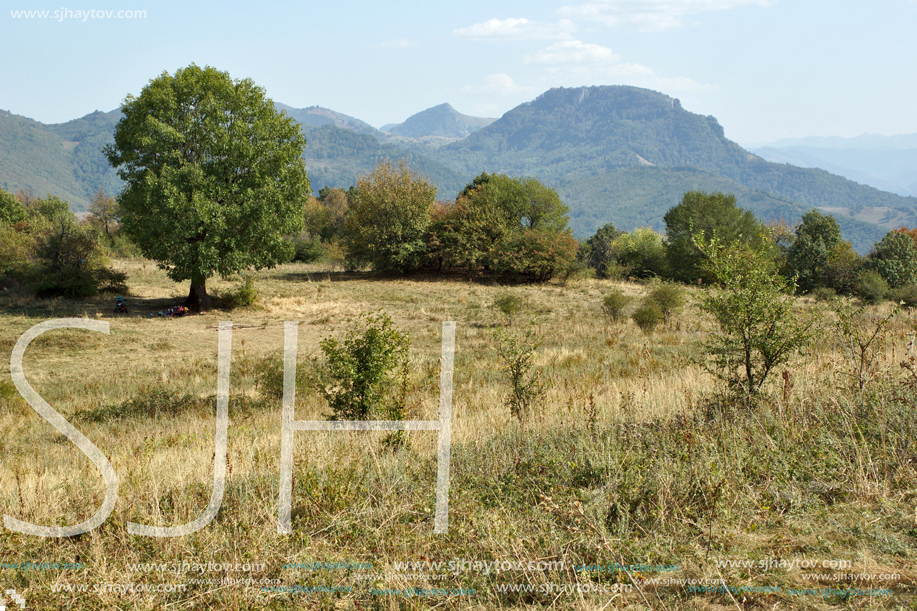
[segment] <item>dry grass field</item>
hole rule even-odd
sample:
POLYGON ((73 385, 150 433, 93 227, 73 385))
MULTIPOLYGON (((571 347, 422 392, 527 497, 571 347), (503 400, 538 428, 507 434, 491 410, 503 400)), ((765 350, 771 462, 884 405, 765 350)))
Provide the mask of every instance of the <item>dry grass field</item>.
MULTIPOLYGON (((428 277, 392 279, 293 263, 258 273, 256 305, 175 319, 149 315, 183 300, 188 287, 174 284, 150 262, 129 260, 114 263, 129 274, 128 315, 113 315, 114 297, 48 302, 0 292, 0 510, 5 515, 49 527, 75 524, 92 517, 104 498, 104 482, 91 462, 18 396, 9 374, 9 357, 20 334, 46 319, 76 317, 109 321, 110 336, 83 330, 52 330, 33 341, 24 360, 25 376, 39 394, 108 456, 120 480, 117 505, 103 526, 74 538, 43 538, 0 530, 0 589, 15 589, 32 609, 541 609, 917 609, 917 394, 902 367, 916 320, 902 311, 875 345, 875 373, 858 389, 824 304, 802 298, 802 307, 817 310, 824 326, 810 345, 775 376, 765 396, 752 408, 730 401, 703 365, 702 343, 714 328, 695 306, 698 289, 688 289, 688 305, 648 336, 631 322, 607 323, 600 308, 603 296, 614 287, 640 297, 647 285, 595 280, 512 286, 428 277), (441 321, 457 321, 448 534, 435 535, 436 432, 410 431, 405 446, 387 447, 383 432, 295 432, 292 536, 277 533, 281 416, 279 386, 285 321, 300 322, 296 419, 324 419, 329 410, 309 381, 322 360, 321 339, 342 334, 355 314, 384 310, 411 339, 408 419, 438 418, 441 321), (504 401, 508 388, 493 332, 506 324, 493 302, 508 291, 524 302, 509 331, 519 333, 533 325, 540 344, 535 360, 548 392, 525 423, 514 419, 504 401), (218 322, 233 321, 227 483, 219 514, 206 528, 179 538, 152 538, 128 534, 127 522, 165 526, 191 523, 208 507, 213 479, 218 322), (493 562, 522 563, 495 573, 472 564, 493 562), (398 562, 445 563, 405 569, 398 562)), ((227 297, 238 282, 214 280, 209 292, 227 297)), ((891 311, 887 305, 870 309, 864 327, 891 311)))

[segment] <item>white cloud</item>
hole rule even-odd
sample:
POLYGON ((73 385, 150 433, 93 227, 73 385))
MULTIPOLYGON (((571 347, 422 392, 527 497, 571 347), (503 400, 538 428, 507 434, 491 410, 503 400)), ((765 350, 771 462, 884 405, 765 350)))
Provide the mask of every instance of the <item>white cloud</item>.
POLYGON ((707 11, 726 10, 750 5, 769 6, 775 0, 591 0, 583 4, 562 7, 559 12, 564 15, 598 21, 608 26, 631 25, 646 31, 660 31, 682 26, 687 16, 707 11))
POLYGON ((694 92, 712 89, 712 86, 703 84, 686 77, 668 77, 660 76, 650 67, 635 63, 626 62, 609 47, 574 40, 556 43, 532 55, 526 56, 525 63, 542 66, 542 75, 546 81, 556 84, 562 83, 577 86, 587 83, 600 84, 626 84, 669 92, 694 92))
POLYGON ((524 18, 510 18, 502 20, 493 18, 485 22, 454 30, 454 34, 458 36, 476 39, 540 40, 562 39, 569 38, 571 33, 575 28, 574 24, 569 19, 563 19, 555 24, 534 22, 524 18))
POLYGON ((463 91, 467 93, 494 95, 508 95, 520 93, 530 90, 530 87, 524 87, 514 82, 512 78, 507 74, 503 73, 499 73, 489 75, 485 78, 483 84, 477 85, 472 85, 463 87, 463 91))
POLYGON ((557 43, 545 49, 525 58, 526 63, 547 64, 551 65, 566 64, 611 64, 621 62, 621 57, 613 52, 611 48, 595 44, 584 43, 578 40, 572 40, 557 43))
POLYGON ((378 45, 379 48, 404 48, 414 46, 417 44, 405 38, 399 38, 393 40, 384 42, 378 45))

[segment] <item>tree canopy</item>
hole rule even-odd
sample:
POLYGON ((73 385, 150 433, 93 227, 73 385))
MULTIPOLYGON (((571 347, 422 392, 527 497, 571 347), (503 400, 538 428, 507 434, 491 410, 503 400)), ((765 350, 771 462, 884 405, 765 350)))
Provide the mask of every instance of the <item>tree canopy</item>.
POLYGON ((791 274, 796 275, 798 291, 808 292, 822 284, 822 272, 831 254, 841 241, 840 227, 834 218, 814 209, 803 215, 801 224, 796 228, 794 240, 787 253, 787 265, 791 274))
POLYGON ((917 284, 917 246, 908 233, 892 230, 882 240, 875 245, 869 256, 869 267, 878 272, 891 288, 897 288, 912 284, 917 284))
POLYGON ((425 177, 412 171, 403 159, 397 166, 387 161, 380 163, 371 174, 359 177, 345 221, 345 240, 349 265, 354 266, 369 264, 378 271, 406 272, 418 268, 423 261, 426 251, 425 233, 430 221, 430 209, 435 201, 436 187, 425 177))
POLYGON ((464 267, 471 276, 478 268, 521 279, 544 281, 570 265, 575 258, 578 245, 567 227, 569 209, 560 199, 556 191, 533 178, 520 178, 486 172, 479 175, 461 191, 454 205, 442 207, 435 212, 431 230, 430 245, 431 257, 438 260, 440 267, 464 267))
POLYGON ((664 217, 668 247, 667 255, 671 274, 676 279, 690 283, 699 278, 713 280, 713 274, 702 265, 706 258, 693 240, 699 233, 705 241, 716 237, 720 243, 741 242, 756 245, 761 244, 763 229, 751 212, 737 207, 735 197, 720 192, 708 193, 697 191, 689 191, 684 194, 681 202, 666 213, 664 217))
POLYGON ((123 227, 145 256, 157 261, 175 281, 192 280, 187 305, 197 310, 208 306, 205 280, 215 274, 227 275, 249 268, 268 267, 290 259, 293 246, 282 237, 300 230, 303 224, 302 206, 311 191, 302 156, 305 140, 297 124, 286 113, 276 111, 271 100, 249 79, 233 80, 228 73, 193 64, 172 74, 164 73, 150 82, 137 98, 128 94, 122 106, 123 117, 116 126, 113 144, 105 148, 106 155, 126 184, 118 199, 123 227))

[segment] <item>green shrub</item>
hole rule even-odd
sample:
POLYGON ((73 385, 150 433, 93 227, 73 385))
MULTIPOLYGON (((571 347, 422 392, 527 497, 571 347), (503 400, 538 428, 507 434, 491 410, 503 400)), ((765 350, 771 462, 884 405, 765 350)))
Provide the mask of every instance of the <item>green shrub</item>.
POLYGON ((917 284, 909 284, 898 288, 889 290, 888 294, 888 298, 896 303, 903 305, 905 308, 910 309, 917 308, 917 284))
POLYGON ((504 239, 494 252, 494 269, 499 274, 508 276, 515 279, 536 282, 544 282, 557 275, 562 274, 575 259, 578 248, 578 243, 571 233, 564 231, 558 232, 535 229, 526 229, 504 239))
POLYGON ((631 314, 631 318, 644 333, 651 334, 659 323, 663 321, 664 315, 660 308, 654 303, 645 302, 631 314))
POLYGON ((667 275, 666 247, 663 236, 648 228, 639 228, 629 233, 621 233, 613 242, 611 251, 614 255, 614 259, 606 262, 606 277, 622 276, 626 275, 644 279, 667 275))
POLYGON ((716 279, 721 288, 707 292, 699 307, 715 319, 720 329, 707 341, 706 350, 714 365, 714 371, 731 389, 738 390, 747 399, 758 394, 770 373, 789 360, 795 351, 805 345, 813 334, 814 318, 797 313, 791 283, 779 272, 766 243, 758 246, 736 242, 726 245, 714 239, 706 241, 698 235, 694 242, 706 258, 705 271, 716 279))
POLYGON ((324 250, 319 239, 304 232, 293 238, 294 252, 292 262, 313 263, 321 259, 324 255, 324 250))
POLYGON ((543 397, 546 391, 545 384, 540 371, 534 370, 534 355, 539 346, 533 329, 529 329, 524 335, 513 334, 503 329, 495 331, 494 336, 498 344, 497 351, 503 363, 510 387, 510 391, 506 398, 506 403, 512 414, 521 422, 528 418, 536 405, 543 397))
POLYGON ((94 275, 96 279, 98 291, 104 293, 124 294, 128 292, 127 282, 127 273, 105 268, 101 268, 95 271, 94 275))
POLYGON ((656 305, 662 313, 664 321, 667 323, 672 315, 676 312, 684 305, 685 301, 684 290, 679 286, 673 283, 663 282, 656 285, 649 293, 646 298, 648 302, 656 305))
POLYGON ((631 302, 633 298, 624 294, 621 290, 615 289, 605 296, 603 300, 602 309, 607 319, 611 322, 617 322, 623 319, 623 312, 627 305, 631 302))
POLYGON ((513 317, 522 309, 522 300, 516 295, 508 292, 501 295, 495 299, 494 305, 503 315, 507 317, 509 324, 512 325, 513 317))
POLYGON ((325 338, 320 345, 325 356, 321 392, 334 413, 329 416, 331 420, 365 420, 369 419, 390 420, 403 420, 407 391, 409 337, 393 327, 390 317, 383 313, 374 315, 362 314, 350 325, 342 342, 332 338, 325 338))
POLYGON ((866 303, 873 304, 878 304, 885 300, 889 290, 889 285, 879 272, 872 270, 867 270, 862 274, 860 278, 858 294, 866 303))
POLYGON ((833 288, 825 287, 816 287, 811 293, 815 300, 821 302, 826 302, 834 300, 837 296, 836 292, 833 288))
POLYGON ((255 283, 255 276, 252 274, 244 274, 240 285, 234 294, 238 305, 242 307, 248 307, 255 304, 259 295, 257 287, 255 283))
MULTIPOLYGON (((284 356, 282 351, 256 361, 244 360, 240 363, 239 369, 251 368, 254 376, 256 388, 262 396, 274 399, 279 399, 283 398, 284 356)), ((313 361, 305 357, 297 359, 295 386, 298 393, 314 386, 316 380, 313 361)))
POLYGON ((254 306, 257 302, 259 297, 259 293, 255 282, 256 278, 256 274, 252 273, 243 273, 240 281, 235 289, 225 292, 216 293, 216 304, 225 309, 231 309, 254 306))

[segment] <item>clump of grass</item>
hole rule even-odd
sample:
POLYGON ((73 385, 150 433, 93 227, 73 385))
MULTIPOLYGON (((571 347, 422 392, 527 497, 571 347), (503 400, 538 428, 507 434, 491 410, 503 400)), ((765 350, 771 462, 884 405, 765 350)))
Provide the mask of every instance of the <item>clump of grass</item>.
MULTIPOLYGON (((208 408, 208 399, 202 398, 188 394, 179 394, 169 388, 152 388, 144 391, 127 401, 81 413, 81 419, 91 422, 108 422, 131 418, 144 418, 175 417, 182 414, 191 412, 202 411, 208 408)), ((213 403, 215 405, 215 397, 213 403)))
POLYGON ((819 302, 829 302, 834 300, 837 296, 836 292, 833 288, 827 287, 816 287, 812 292, 812 296, 819 302))

